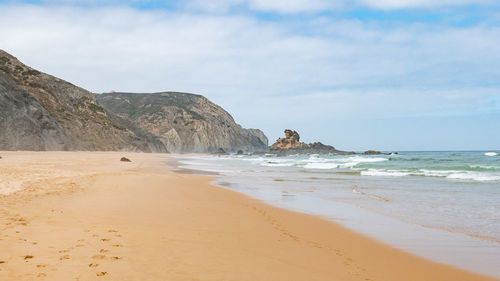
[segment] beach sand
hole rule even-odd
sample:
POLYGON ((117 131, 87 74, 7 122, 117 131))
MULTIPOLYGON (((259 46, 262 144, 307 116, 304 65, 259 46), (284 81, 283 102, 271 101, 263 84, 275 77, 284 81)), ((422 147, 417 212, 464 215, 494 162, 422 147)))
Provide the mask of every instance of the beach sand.
POLYGON ((317 217, 276 208, 241 194, 210 185, 211 178, 186 174, 176 174, 164 164, 169 155, 121 153, 56 152, 0 152, 0 189, 21 190, 9 195, 0 195, 0 280, 253 280, 355 280, 372 281, 451 280, 496 280, 448 266, 434 263, 396 249, 317 217), (119 162, 122 156, 128 157, 132 162, 119 162))

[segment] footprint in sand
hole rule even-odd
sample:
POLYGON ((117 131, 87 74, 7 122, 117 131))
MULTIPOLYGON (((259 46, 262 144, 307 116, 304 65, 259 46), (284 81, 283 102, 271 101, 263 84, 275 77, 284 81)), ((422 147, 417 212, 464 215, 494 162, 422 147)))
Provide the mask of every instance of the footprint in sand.
POLYGON ((110 229, 112 230, 108 230, 108 232, 119 232, 116 230, 110 229))
POLYGON ((112 245, 112 247, 123 247, 123 245, 119 244, 116 244, 112 245))
POLYGON ((96 255, 92 256, 92 259, 104 259, 107 257, 104 255, 96 255))
POLYGON ((48 266, 45 264, 37 264, 36 267, 39 268, 44 268, 48 266))
POLYGON ((41 273, 36 276, 38 277, 46 277, 47 275, 45 273, 41 273))
POLYGON ((119 260, 123 258, 120 257, 114 256, 116 257, 111 257, 112 260, 119 260))
POLYGON ((91 263, 90 262, 89 267, 94 268, 99 266, 100 265, 95 263, 91 263))
POLYGON ((106 242, 110 241, 112 240, 108 238, 104 238, 102 239, 101 240, 101 241, 106 242))
POLYGON ((60 253, 66 253, 70 251, 70 249, 67 249, 58 251, 60 253))
POLYGON ((101 250, 98 252, 102 253, 106 253, 110 251, 105 249, 100 249, 101 250))
POLYGON ((71 259, 70 258, 70 256, 68 255, 63 255, 65 256, 61 256, 60 259, 61 260, 71 259))
POLYGON ((108 274, 107 272, 100 272, 95 275, 99 276, 104 276, 108 274))
POLYGON ((23 257, 24 259, 25 260, 33 259, 35 257, 31 255, 26 255, 23 257))

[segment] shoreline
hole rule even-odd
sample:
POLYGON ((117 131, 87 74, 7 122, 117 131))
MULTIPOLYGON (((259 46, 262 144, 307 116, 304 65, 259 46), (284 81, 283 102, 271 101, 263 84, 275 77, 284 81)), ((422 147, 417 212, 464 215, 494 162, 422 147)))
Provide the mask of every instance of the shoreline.
POLYGON ((0 279, 5 280, 194 280, 388 280, 498 280, 427 260, 394 248, 322 218, 274 207, 243 194, 210 184, 213 178, 188 174, 177 174, 163 163, 172 155, 123 153, 117 152, 0 152, 0 183, 9 180, 23 181, 24 189, 8 196, 0 195, 0 279), (130 158, 132 163, 118 162, 121 155, 130 158))
MULTIPOLYGON (((197 169, 205 173, 204 169, 220 174, 212 184, 245 194, 277 207, 299 212, 318 216, 346 227, 356 232, 361 233, 391 246, 427 259, 437 262, 450 265, 477 273, 500 278, 496 260, 500 260, 500 245, 495 240, 491 241, 444 229, 426 227, 416 221, 399 219, 395 216, 389 216, 383 212, 365 208, 357 202, 338 195, 338 186, 346 185, 346 183, 332 183, 331 193, 324 189, 320 189, 316 183, 305 179, 301 181, 300 176, 293 178, 288 174, 292 171, 285 171, 281 174, 275 170, 270 170, 266 167, 259 170, 258 165, 241 166, 235 158, 218 163, 217 158, 197 155, 176 156, 181 163, 181 167, 189 169, 197 169)), ((377 178, 360 178, 355 184, 346 180, 347 185, 351 184, 364 186, 377 178)), ((385 182, 385 186, 390 188, 393 183, 385 182)), ((374 191, 365 191, 370 193, 374 191)))

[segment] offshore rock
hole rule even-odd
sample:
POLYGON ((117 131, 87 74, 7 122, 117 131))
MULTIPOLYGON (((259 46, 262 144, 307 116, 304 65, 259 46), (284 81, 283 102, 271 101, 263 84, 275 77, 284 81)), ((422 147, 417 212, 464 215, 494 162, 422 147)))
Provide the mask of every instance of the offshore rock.
POLYGON ((355 154, 355 152, 350 152, 338 150, 332 146, 323 144, 320 142, 316 142, 308 144, 306 143, 300 142, 300 135, 295 131, 288 129, 284 130, 285 138, 278 138, 276 142, 272 145, 271 145, 269 153, 276 154, 282 156, 297 154, 340 154, 344 155, 351 154, 355 154))
POLYGON ((373 150, 369 150, 362 153, 364 155, 381 155, 385 153, 382 152, 373 150))

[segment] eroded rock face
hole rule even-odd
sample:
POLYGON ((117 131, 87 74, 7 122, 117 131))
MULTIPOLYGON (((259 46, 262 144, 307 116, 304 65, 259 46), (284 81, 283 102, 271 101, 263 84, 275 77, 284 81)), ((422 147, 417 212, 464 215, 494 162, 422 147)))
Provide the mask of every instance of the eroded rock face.
POLYGON ((0 150, 82 150, 162 152, 215 152, 221 149, 230 152, 240 150, 247 152, 267 150, 267 139, 262 131, 254 129, 247 130, 238 125, 228 113, 202 96, 189 94, 168 92, 153 94, 135 94, 121 93, 97 95, 100 103, 96 103, 96 96, 88 91, 57 78, 28 67, 4 51, 0 50, 0 150))
POLYGON ((270 147, 270 150, 288 149, 295 148, 302 148, 307 146, 307 144, 300 142, 300 135, 295 131, 289 130, 291 129, 287 129, 283 132, 285 133, 285 138, 278 138, 276 142, 270 147))
POLYGON ((96 94, 97 101, 105 109, 108 114, 118 117, 117 122, 124 125, 121 120, 127 120, 140 129, 158 137, 171 152, 179 152, 210 153, 217 152, 221 149, 227 152, 234 152, 241 150, 246 152, 261 151, 267 151, 268 142, 263 132, 256 129, 245 129, 236 123, 229 113, 203 96, 185 93, 173 92, 162 92, 160 93, 112 93, 96 94))
POLYGON ((325 145, 320 142, 311 143, 309 144, 300 142, 300 135, 294 130, 287 129, 283 132, 285 133, 285 138, 279 138, 270 148, 270 152, 279 155, 306 154, 326 154, 330 153, 335 154, 356 154, 353 152, 349 152, 337 150, 333 146, 325 145))
POLYGON ((113 121, 96 102, 92 93, 53 76, 40 72, 25 65, 9 54, 0 49, 0 150, 111 150, 150 151, 166 152, 166 148, 161 142, 152 140, 148 142, 127 128, 113 121))

